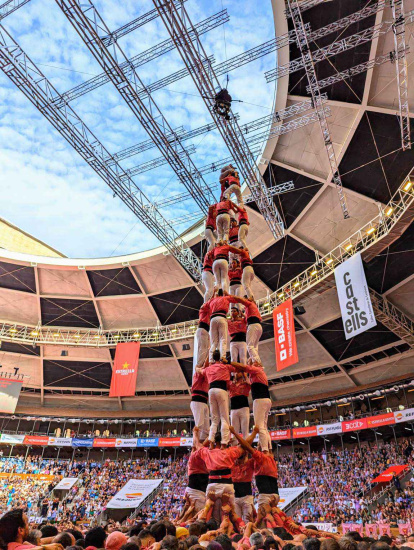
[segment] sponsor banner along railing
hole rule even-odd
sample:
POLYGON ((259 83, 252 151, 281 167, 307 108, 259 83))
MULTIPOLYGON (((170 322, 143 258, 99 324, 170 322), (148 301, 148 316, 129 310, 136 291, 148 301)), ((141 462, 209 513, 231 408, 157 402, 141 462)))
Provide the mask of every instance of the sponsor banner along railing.
MULTIPOLYGON (((68 438, 62 438, 46 436, 2 433, 0 437, 0 444, 61 447, 65 446, 93 448, 125 448, 172 447, 192 447, 192 437, 158 437, 136 438, 84 438, 80 437, 68 438)), ((288 429, 281 429, 269 430, 272 441, 306 438, 341 433, 348 433, 368 429, 375 429, 379 427, 404 422, 414 422, 414 408, 356 419, 339 422, 288 429)))

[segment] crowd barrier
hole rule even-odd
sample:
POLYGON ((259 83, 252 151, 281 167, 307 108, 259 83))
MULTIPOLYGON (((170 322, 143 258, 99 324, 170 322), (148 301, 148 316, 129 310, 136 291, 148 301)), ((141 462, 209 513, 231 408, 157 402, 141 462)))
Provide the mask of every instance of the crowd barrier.
MULTIPOLYGON (((90 438, 76 437, 72 438, 4 433, 0 435, 0 444, 40 446, 46 446, 96 448, 138 448, 161 447, 192 447, 192 437, 157 437, 135 438, 90 438)), ((383 426, 392 425, 404 422, 414 422, 414 408, 346 421, 281 430, 269 430, 272 441, 307 438, 311 437, 354 432, 367 429, 375 429, 383 426)))

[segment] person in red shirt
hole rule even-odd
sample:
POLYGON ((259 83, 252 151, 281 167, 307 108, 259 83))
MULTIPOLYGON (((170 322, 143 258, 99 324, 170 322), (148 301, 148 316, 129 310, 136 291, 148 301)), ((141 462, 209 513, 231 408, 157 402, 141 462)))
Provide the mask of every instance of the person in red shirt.
POLYGON ((204 235, 209 245, 208 250, 209 251, 213 249, 216 242, 217 232, 217 227, 216 222, 217 214, 216 205, 210 205, 208 211, 207 218, 206 218, 204 235))
MULTIPOLYGON (((249 373, 250 377, 251 388, 253 403, 253 414, 255 426, 258 428, 259 438, 259 444, 264 452, 272 452, 272 444, 267 425, 268 423, 268 418, 271 407, 271 402, 268 384, 268 379, 263 367, 260 363, 253 364, 249 361, 250 365, 245 365, 245 372, 249 373)), ((239 368, 244 366, 237 363, 232 363, 232 365, 239 368)))
POLYGON ((231 318, 228 322, 228 329, 230 336, 230 353, 232 362, 237 361, 243 364, 247 364, 247 348, 246 339, 247 323, 244 314, 239 312, 239 310, 232 306, 231 311, 231 318))
POLYGON ((215 446, 212 448, 200 447, 200 456, 204 461, 206 467, 209 472, 209 482, 205 493, 214 492, 217 498, 221 498, 224 492, 230 495, 230 504, 233 508, 235 504, 235 494, 232 476, 232 469, 236 461, 245 452, 238 446, 224 448, 220 448, 222 443, 220 434, 216 434, 215 440, 215 446))
MULTIPOLYGON (((242 274, 242 270, 238 259, 234 258, 231 262, 230 267, 228 274, 230 283, 229 290, 230 294, 237 296, 242 296, 241 291, 242 287, 241 282, 242 274)), ((236 309, 240 310, 240 306, 237 306, 236 309)))
POLYGON ((194 342, 193 349, 194 347, 193 362, 193 373, 196 368, 202 368, 208 355, 210 344, 210 340, 209 336, 211 312, 210 307, 210 300, 202 305, 199 311, 199 321, 197 329, 194 336, 194 342))
POLYGON ((258 351, 259 342, 263 332, 261 324, 262 319, 258 308, 256 304, 253 300, 243 298, 235 297, 236 301, 245 306, 245 312, 247 321, 246 342, 250 358, 256 363, 261 363, 258 351))
POLYGON ((223 360, 226 358, 227 346, 227 336, 228 332, 227 321, 227 315, 230 303, 236 303, 236 297, 228 295, 222 295, 222 291, 218 291, 218 294, 213 296, 213 298, 209 301, 211 318, 210 323, 210 360, 212 359, 212 355, 215 350, 219 348, 220 352, 220 356, 223 360))
POLYGON ((253 266, 253 262, 247 249, 245 250, 241 250, 240 255, 242 274, 241 282, 246 296, 249 300, 254 300, 253 292, 251 286, 254 280, 255 276, 253 266))
POLYGON ((230 198, 231 194, 235 194, 239 205, 243 205, 243 200, 241 191, 240 182, 239 176, 237 170, 231 165, 230 165, 223 168, 221 172, 220 178, 220 182, 222 191, 222 198, 230 198))
POLYGON ((203 509, 206 503, 206 489, 208 484, 209 472, 203 459, 200 454, 201 448, 199 441, 199 437, 202 431, 195 427, 193 433, 193 447, 187 464, 188 484, 184 494, 188 496, 193 506, 196 513, 203 509))
POLYGON ((229 239, 230 221, 230 211, 238 212, 238 207, 231 201, 227 199, 224 199, 215 205, 217 213, 216 223, 217 227, 217 238, 220 243, 226 242, 227 243, 229 239))
POLYGON ((250 412, 248 397, 250 393, 250 384, 244 373, 239 372, 234 375, 234 379, 229 383, 229 389, 231 412, 230 414, 231 424, 234 428, 246 438, 249 432, 250 412))
POLYGON ((214 260, 213 249, 205 255, 203 263, 202 274, 202 281, 205 290, 204 295, 204 302, 207 302, 213 296, 215 279, 214 278, 212 265, 214 260))
POLYGON ((239 227, 236 219, 232 217, 230 221, 229 242, 229 244, 237 247, 238 245, 238 239, 239 227))
POLYGON ((220 242, 217 243, 212 252, 213 256, 213 263, 212 267, 217 288, 227 292, 229 291, 229 276, 228 271, 229 253, 232 252, 237 254, 241 251, 237 248, 220 242))
POLYGON ((191 391, 192 396, 190 406, 194 419, 195 426, 199 429, 200 436, 203 440, 208 437, 210 424, 209 419, 210 416, 208 404, 208 397, 209 385, 204 372, 197 368, 193 376, 191 391))
POLYGON ((238 224, 239 228, 238 235, 239 247, 247 249, 246 239, 248 234, 249 226, 249 220, 247 212, 245 208, 240 208, 238 214, 238 224))
MULTIPOLYGON (((237 459, 232 470, 232 476, 235 492, 235 509, 236 515, 241 517, 245 523, 252 522, 254 515, 254 507, 252 487, 252 481, 254 473, 254 462, 253 458, 248 458, 247 454, 245 454, 237 459)), ((244 436, 247 442, 251 444, 255 436, 254 430, 249 437, 244 436)))
POLYGON ((209 389, 208 393, 211 417, 211 421, 209 435, 209 441, 213 444, 218 427, 219 422, 221 422, 221 439, 223 446, 227 445, 230 439, 229 424, 229 398, 227 389, 230 378, 230 372, 236 372, 237 368, 222 361, 220 357, 220 352, 216 349, 212 355, 212 362, 206 364, 202 371, 207 379, 209 385, 209 389))

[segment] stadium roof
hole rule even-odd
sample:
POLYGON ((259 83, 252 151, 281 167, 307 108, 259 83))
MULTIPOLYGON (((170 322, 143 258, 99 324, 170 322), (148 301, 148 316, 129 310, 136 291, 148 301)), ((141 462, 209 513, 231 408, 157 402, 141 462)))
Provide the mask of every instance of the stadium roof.
MULTIPOLYGON (((414 166, 414 149, 402 151, 395 64, 387 61, 353 77, 327 86, 328 122, 345 192, 350 218, 344 219, 336 189, 329 176, 330 167, 318 121, 268 140, 259 163, 268 185, 293 181, 294 189, 274 198, 286 225, 286 236, 276 243, 254 203, 249 210, 251 222, 248 244, 254 259, 256 278, 253 289, 263 309, 268 307, 259 351, 270 380, 275 404, 299 402, 361 389, 388 381, 409 378, 413 374, 414 356, 410 319, 414 318, 413 196, 412 189, 400 192, 414 166), (369 285, 382 313, 376 327, 346 342, 332 273, 325 274, 317 284, 302 284, 293 302, 305 306, 306 314, 295 317, 300 363, 276 373, 272 322, 268 305, 280 288, 293 282, 323 257, 340 248, 344 258, 346 242, 360 243, 369 285), (390 218, 402 193, 404 201, 399 217, 382 232, 377 229, 386 215, 390 218), (370 227, 376 230, 367 237, 370 227)), ((18 366, 27 377, 17 412, 95 416, 133 416, 189 414, 193 347, 190 331, 202 301, 202 289, 162 247, 148 252, 119 257, 88 260, 33 256, 0 250, 0 318, 2 322, 0 361, 6 370, 18 366), (127 333, 142 341, 136 397, 110 400, 108 393, 116 340, 122 341, 127 333), (176 324, 177 338, 170 326, 168 334, 161 327, 176 324)), ((392 32, 385 32, 373 39, 315 65, 320 80, 393 51, 392 32)), ((302 12, 313 32, 374 2, 352 0, 332 0, 302 12)), ((278 80, 275 108, 276 112, 308 99, 306 73, 301 70, 278 80)), ((319 48, 393 19, 388 3, 385 9, 316 41, 319 48)), ((283 0, 273 0, 276 37, 293 28, 285 17, 283 0)), ((201 222, 184 235, 198 256, 204 251, 201 222)), ((279 69, 300 55, 295 45, 277 50, 279 69)), ((407 47, 412 46, 414 25, 409 18, 406 22, 407 47)), ((404 2, 406 13, 414 8, 414 0, 404 2)), ((414 52, 407 51, 408 68, 414 60, 414 52)), ((409 86, 414 86, 413 75, 409 73, 409 86)))

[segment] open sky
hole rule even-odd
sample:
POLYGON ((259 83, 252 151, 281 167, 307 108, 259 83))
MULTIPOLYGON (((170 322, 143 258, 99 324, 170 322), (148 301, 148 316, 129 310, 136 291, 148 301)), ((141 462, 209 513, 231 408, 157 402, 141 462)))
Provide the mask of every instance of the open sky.
MULTIPOLYGON (((69 257, 102 257, 142 251, 158 245, 158 241, 95 173, 0 70, 0 182, 2 193, 0 216, 49 244, 69 257)), ((60 93, 101 73, 101 69, 54 0, 31 0, 28 4, 6 18, 3 26, 37 65, 60 93)), ((231 21, 201 36, 208 55, 214 55, 216 64, 275 37, 270 0, 259 2, 248 0, 187 0, 186 7, 194 24, 224 9, 228 10, 231 21)), ((148 137, 111 82, 73 101, 71 106, 110 152, 115 153, 148 137)), ((229 73, 229 90, 233 98, 244 102, 234 104, 234 112, 239 113, 242 124, 271 113, 275 84, 266 84, 264 73, 275 65, 274 52, 229 73)), ((172 127, 196 128, 212 121, 191 79, 187 77, 155 92, 153 97, 172 127)), ((153 8, 152 0, 99 0, 94 3, 110 29, 115 29, 153 8)), ((177 181, 175 174, 167 165, 133 177, 135 181, 151 200, 155 201, 185 190, 177 181)), ((129 58, 170 37, 161 21, 157 19, 121 38, 119 44, 129 58)), ((186 146, 193 144, 197 149, 191 158, 200 167, 228 156, 228 152, 215 131, 185 142, 186 146)), ((172 51, 136 69, 142 81, 147 85, 182 68, 183 64, 177 52, 172 51)), ((161 211, 167 219, 174 219, 198 210, 190 200, 161 211)), ((161 155, 155 148, 122 161, 123 168, 131 168, 161 155)), ((207 184, 217 181, 217 172, 204 176, 207 184)), ((177 227, 180 232, 186 228, 185 223, 177 227)))

